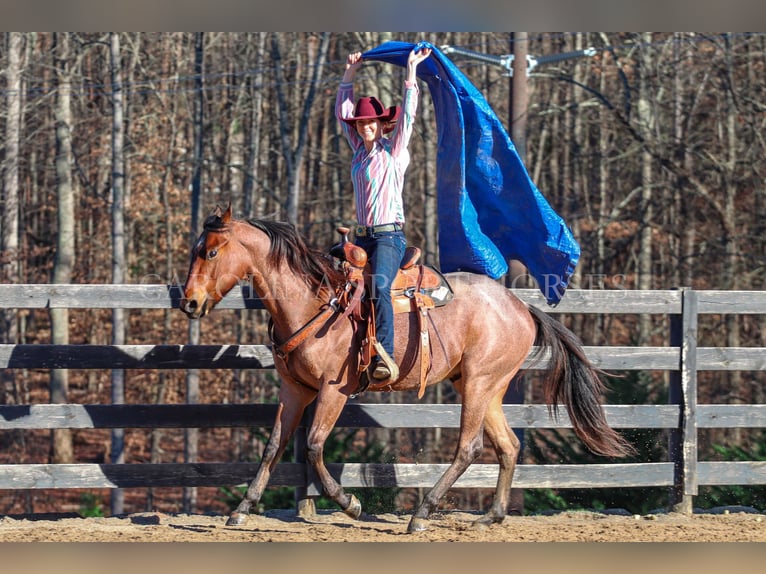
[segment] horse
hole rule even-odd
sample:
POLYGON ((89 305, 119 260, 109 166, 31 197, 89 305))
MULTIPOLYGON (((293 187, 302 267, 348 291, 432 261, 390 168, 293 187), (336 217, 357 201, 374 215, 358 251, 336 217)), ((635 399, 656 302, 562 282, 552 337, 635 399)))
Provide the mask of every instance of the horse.
MULTIPOLYGON (((191 320, 206 316, 232 288, 244 281, 249 282, 270 315, 270 333, 275 365, 281 380, 277 413, 259 468, 236 509, 230 513, 226 525, 243 526, 261 497, 275 467, 309 404, 315 403, 314 417, 308 433, 306 458, 320 480, 324 494, 355 520, 361 516, 362 508, 357 496, 347 494, 324 466, 323 447, 348 399, 360 390, 358 325, 337 303, 337 294, 343 290, 346 278, 331 255, 308 246, 292 224, 276 221, 235 219, 230 204, 224 212, 219 205, 204 221, 203 231, 191 249, 189 270, 179 307, 191 320)), ((520 443, 504 416, 502 405, 507 388, 531 351, 547 350, 549 359, 542 382, 545 401, 554 412, 560 403, 565 405, 575 432, 589 450, 602 456, 621 457, 632 451, 631 445, 607 423, 600 400, 605 388, 598 369, 589 362, 576 335, 536 307, 527 305, 501 284, 484 275, 460 272, 444 274, 455 293, 448 305, 429 309, 427 325, 434 342, 425 386, 450 381, 460 397, 461 411, 457 443, 451 464, 415 509, 406 529, 409 534, 428 529, 429 517, 445 494, 481 453, 485 433, 499 461, 498 479, 491 506, 473 524, 479 528, 502 522, 506 515, 520 443)), ((395 314, 395 359, 402 367, 398 379, 387 384, 385 391, 419 390, 421 373, 412 356, 418 352, 420 334, 417 320, 412 313, 395 314)))

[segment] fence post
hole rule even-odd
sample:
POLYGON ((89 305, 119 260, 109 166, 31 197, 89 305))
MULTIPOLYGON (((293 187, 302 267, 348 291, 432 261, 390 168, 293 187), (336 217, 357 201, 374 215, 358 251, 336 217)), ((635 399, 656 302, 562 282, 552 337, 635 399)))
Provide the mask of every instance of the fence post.
MULTIPOLYGON (((184 463, 198 463, 199 428, 186 428, 184 431, 184 463)), ((186 404, 197 404, 199 401, 199 369, 188 369, 186 372, 186 404)), ((184 512, 188 513, 192 513, 196 511, 197 499, 198 492, 196 487, 184 487, 182 494, 182 507, 184 512)), ((190 344, 197 345, 200 343, 200 334, 201 332, 200 321, 189 321, 188 331, 190 344)))
POLYGON ((671 345, 679 347, 679 370, 670 373, 668 400, 670 404, 678 404, 680 408, 679 427, 670 432, 669 441, 669 456, 674 465, 674 484, 670 492, 669 506, 673 511, 688 514, 693 513, 693 496, 698 494, 697 458, 698 450, 696 409, 697 401, 697 373, 696 366, 698 309, 697 292, 688 288, 681 288, 681 316, 675 315, 671 316, 671 345))
MULTIPOLYGON (((524 404, 527 385, 526 377, 522 374, 517 374, 510 382, 503 399, 503 404, 524 404)), ((512 516, 523 516, 525 508, 524 503, 524 489, 512 487, 510 493, 508 508, 508 514, 512 516)), ((519 440, 520 444, 519 453, 517 459, 517 464, 523 464, 524 458, 525 440, 526 434, 524 428, 513 428, 512 431, 519 440)))

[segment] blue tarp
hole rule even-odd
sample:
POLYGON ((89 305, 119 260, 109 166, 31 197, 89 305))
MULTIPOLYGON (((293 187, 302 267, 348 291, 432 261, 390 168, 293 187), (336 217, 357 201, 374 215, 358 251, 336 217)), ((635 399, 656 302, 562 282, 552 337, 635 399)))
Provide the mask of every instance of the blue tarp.
MULTIPOLYGON (((580 249, 569 228, 535 186, 504 127, 484 97, 444 54, 428 42, 422 42, 416 45, 433 48, 432 56, 418 66, 418 77, 428 85, 435 109, 438 135, 437 177, 440 267, 443 272, 464 270, 498 278, 507 272, 509 258, 521 261, 535 279, 549 304, 559 303, 579 259, 580 249)), ((364 59, 380 61, 406 67, 408 55, 416 44, 401 42, 388 42, 362 54, 364 59)))

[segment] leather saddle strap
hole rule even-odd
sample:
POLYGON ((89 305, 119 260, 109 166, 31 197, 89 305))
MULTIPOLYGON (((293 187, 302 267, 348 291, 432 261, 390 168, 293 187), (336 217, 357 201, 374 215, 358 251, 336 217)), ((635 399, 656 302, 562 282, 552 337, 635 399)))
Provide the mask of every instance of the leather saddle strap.
MULTIPOLYGON (((274 351, 281 359, 286 360, 287 355, 301 344, 308 338, 316 333, 323 324, 333 315, 338 312, 337 304, 335 299, 334 299, 302 327, 284 342, 274 346, 274 351)), ((269 319, 269 335, 272 343, 276 343, 273 336, 273 319, 269 319)))
POLYGON ((414 296, 417 308, 418 322, 420 333, 420 382, 418 394, 418 399, 422 398, 425 392, 427 377, 431 367, 431 351, 427 319, 427 315, 428 309, 425 302, 420 293, 420 287, 423 276, 423 266, 419 264, 419 273, 414 296))
POLYGON ((376 329, 374 317, 374 303, 370 300, 370 307, 369 316, 365 326, 365 335, 362 340, 360 346, 360 359, 358 367, 358 372, 360 373, 364 371, 370 366, 372 359, 373 342, 376 338, 376 329))
MULTIPOLYGON (((354 280, 349 281, 347 284, 345 296, 347 297, 348 289, 353 288, 353 293, 344 310, 343 317, 348 317, 357 310, 357 317, 359 314, 358 312, 364 291, 364 282, 363 278, 353 278, 354 280)), ((342 322, 339 322, 331 329, 336 330, 342 322)))

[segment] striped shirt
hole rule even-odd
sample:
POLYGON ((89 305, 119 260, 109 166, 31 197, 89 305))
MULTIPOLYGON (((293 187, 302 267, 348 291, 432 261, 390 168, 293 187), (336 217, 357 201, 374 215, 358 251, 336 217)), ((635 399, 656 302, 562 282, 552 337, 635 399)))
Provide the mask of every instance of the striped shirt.
MULTIPOLYGON (((419 93, 417 83, 404 82, 402 112, 390 137, 379 137, 369 154, 354 126, 339 120, 341 128, 353 151, 351 166, 351 177, 355 194, 357 221, 359 225, 369 226, 393 223, 404 224, 403 198, 404 176, 410 161, 410 157, 407 148, 412 133, 419 93)), ((354 106, 354 92, 352 83, 341 83, 336 99, 335 114, 338 119, 352 117, 354 106)))

